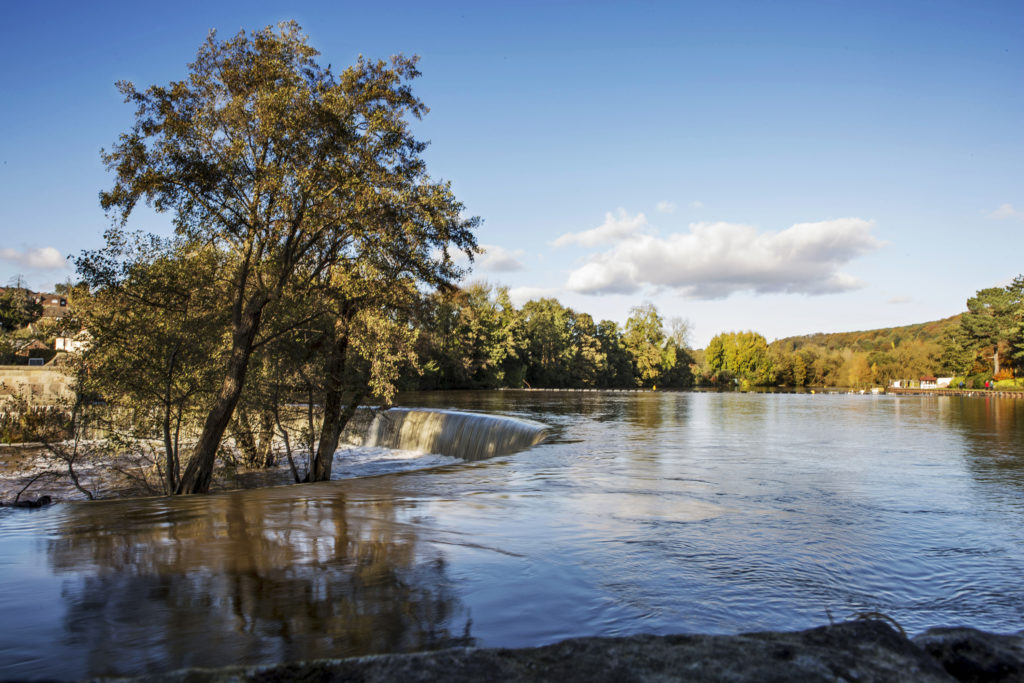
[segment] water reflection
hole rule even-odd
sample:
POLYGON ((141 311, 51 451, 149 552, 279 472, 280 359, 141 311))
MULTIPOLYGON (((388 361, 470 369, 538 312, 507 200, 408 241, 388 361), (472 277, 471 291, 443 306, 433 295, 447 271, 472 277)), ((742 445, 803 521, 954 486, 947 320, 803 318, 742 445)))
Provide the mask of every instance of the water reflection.
POLYGON ((1011 486, 1019 490, 1006 497, 1009 504, 1024 507, 1024 501, 1020 496, 1020 490, 1024 488, 1024 408, 1024 401, 986 396, 982 398, 959 398, 951 397, 942 402, 948 404, 949 420, 957 425, 963 435, 969 470, 980 483, 1001 488, 1011 486))
POLYGON ((60 534, 49 543, 49 558, 56 573, 67 577, 63 587, 66 644, 87 658, 81 669, 63 670, 53 675, 135 675, 187 666, 206 666, 413 651, 471 643, 469 612, 454 594, 443 555, 419 544, 415 526, 395 522, 396 502, 385 489, 369 500, 350 500, 328 485, 311 492, 292 487, 180 501, 127 501, 71 506, 60 534))
POLYGON ((403 396, 402 403, 527 417, 555 426, 553 439, 514 455, 405 474, 196 498, 59 505, 39 511, 0 510, 0 610, 0 678, 144 673, 181 667, 418 650, 471 642, 484 646, 531 646, 574 636, 799 629, 868 610, 885 611, 912 633, 937 625, 962 624, 1006 633, 1024 628, 1024 495, 1024 401, 796 394, 637 394, 548 392, 465 392, 403 396))

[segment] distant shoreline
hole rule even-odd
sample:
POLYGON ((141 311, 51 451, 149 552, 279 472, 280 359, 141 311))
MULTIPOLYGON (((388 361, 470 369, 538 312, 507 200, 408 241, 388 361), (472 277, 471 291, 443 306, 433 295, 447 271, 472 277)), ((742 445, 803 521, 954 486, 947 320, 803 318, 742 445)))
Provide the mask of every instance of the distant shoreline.
POLYGON ((1005 398, 1024 399, 1024 390, 1001 390, 997 389, 993 390, 973 389, 926 389, 904 388, 894 388, 890 387, 885 390, 886 394, 907 395, 937 395, 971 397, 996 397, 1005 398))

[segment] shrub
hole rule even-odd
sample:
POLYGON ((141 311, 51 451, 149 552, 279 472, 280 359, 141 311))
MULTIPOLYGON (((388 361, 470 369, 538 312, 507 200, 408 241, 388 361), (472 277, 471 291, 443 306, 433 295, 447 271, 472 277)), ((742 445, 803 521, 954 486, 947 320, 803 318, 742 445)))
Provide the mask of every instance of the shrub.
POLYGON ((984 372, 972 375, 967 378, 967 388, 976 389, 983 389, 986 381, 990 381, 992 378, 991 372, 984 372))

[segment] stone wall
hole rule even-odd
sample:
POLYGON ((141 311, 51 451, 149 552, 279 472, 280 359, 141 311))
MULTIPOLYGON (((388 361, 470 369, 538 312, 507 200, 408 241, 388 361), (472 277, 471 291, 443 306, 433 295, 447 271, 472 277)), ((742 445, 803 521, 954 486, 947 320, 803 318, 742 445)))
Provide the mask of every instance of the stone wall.
POLYGON ((20 394, 28 398, 31 403, 38 405, 52 404, 64 399, 73 399, 73 378, 56 368, 48 366, 16 366, 0 365, 0 402, 7 397, 20 394))

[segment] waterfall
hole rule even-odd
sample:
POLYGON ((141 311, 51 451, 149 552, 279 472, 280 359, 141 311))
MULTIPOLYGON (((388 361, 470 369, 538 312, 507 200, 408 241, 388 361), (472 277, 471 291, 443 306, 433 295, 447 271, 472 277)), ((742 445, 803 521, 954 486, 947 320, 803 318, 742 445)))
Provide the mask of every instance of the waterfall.
POLYGON ((510 417, 442 410, 394 408, 376 414, 366 434, 363 445, 434 453, 474 461, 514 453, 540 443, 547 435, 547 428, 543 424, 510 417))

